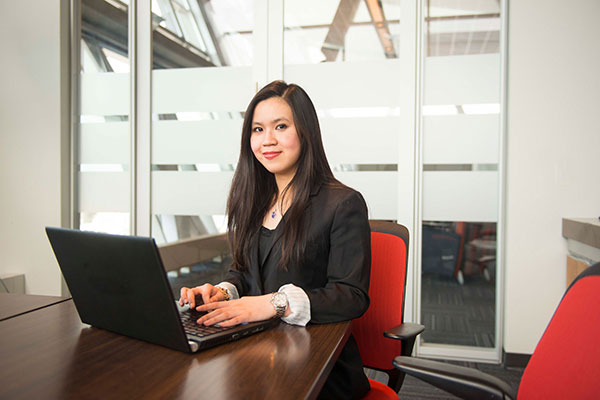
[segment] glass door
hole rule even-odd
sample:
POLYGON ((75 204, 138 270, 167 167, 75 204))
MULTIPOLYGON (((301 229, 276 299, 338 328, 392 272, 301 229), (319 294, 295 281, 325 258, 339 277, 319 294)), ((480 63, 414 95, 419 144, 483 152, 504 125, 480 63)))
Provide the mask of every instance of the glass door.
POLYGON ((451 0, 425 0, 422 6, 422 91, 421 140, 422 156, 421 169, 420 296, 419 301, 421 322, 426 328, 422 336, 418 354, 497 361, 500 354, 499 333, 500 244, 502 179, 502 62, 502 3, 496 1, 462 2, 451 0))

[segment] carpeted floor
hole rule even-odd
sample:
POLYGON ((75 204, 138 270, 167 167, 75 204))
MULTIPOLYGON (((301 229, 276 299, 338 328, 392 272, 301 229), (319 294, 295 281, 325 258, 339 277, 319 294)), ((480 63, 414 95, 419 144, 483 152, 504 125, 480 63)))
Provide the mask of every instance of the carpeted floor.
POLYGON ((421 321, 426 328, 422 335, 422 339, 430 343, 452 344, 465 346, 494 347, 495 327, 495 282, 493 278, 489 281, 482 275, 465 276, 464 284, 459 284, 456 279, 432 275, 424 275, 422 279, 422 300, 421 304, 422 316, 421 321))

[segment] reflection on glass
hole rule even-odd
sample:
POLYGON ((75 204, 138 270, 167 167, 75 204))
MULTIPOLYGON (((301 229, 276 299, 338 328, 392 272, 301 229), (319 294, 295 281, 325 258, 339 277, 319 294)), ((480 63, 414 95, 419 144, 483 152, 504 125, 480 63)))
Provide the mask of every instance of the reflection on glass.
POLYGON ((427 221, 423 223, 422 236, 422 323, 427 327, 422 337, 425 342, 484 347, 494 347, 495 327, 496 236, 496 223, 489 223, 427 221))
POLYGON ((399 34, 399 1, 355 0, 329 1, 315 0, 287 0, 284 9, 284 64, 314 64, 323 62, 346 61, 360 61, 375 60, 398 57, 399 34))
POLYGON ((501 21, 500 16, 500 2, 493 0, 484 0, 476 2, 461 2, 446 0, 427 0, 425 9, 424 32, 426 43, 427 56, 441 56, 475 54, 499 53, 499 46, 501 21))
POLYGON ((254 8, 252 1, 236 0, 209 0, 205 1, 187 0, 152 0, 152 16, 154 24, 153 41, 154 39, 153 58, 153 69, 251 65, 253 56, 252 37, 253 14, 254 8))

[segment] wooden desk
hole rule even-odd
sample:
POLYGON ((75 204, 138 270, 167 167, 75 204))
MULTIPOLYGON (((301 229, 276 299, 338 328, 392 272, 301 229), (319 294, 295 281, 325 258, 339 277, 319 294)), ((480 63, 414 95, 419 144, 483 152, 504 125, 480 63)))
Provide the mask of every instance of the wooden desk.
POLYGON ((41 296, 37 295, 8 294, 4 293, 0 293, 0 321, 42 308, 61 302, 71 299, 69 297, 41 296))
POLYGON ((82 323, 71 300, 0 322, 0 398, 13 399, 25 398, 64 399, 110 398, 169 399, 311 399, 316 397, 348 337, 350 330, 350 322, 324 325, 313 325, 306 328, 290 326, 283 323, 276 328, 224 345, 195 354, 182 353, 94 328, 82 323))

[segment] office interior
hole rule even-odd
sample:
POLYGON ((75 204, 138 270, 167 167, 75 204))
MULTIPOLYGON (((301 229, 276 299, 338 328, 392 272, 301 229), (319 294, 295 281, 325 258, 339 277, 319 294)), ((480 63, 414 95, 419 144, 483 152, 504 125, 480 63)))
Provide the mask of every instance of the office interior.
MULTIPOLYGON (((159 244, 221 231, 228 178, 234 169, 242 111, 257 88, 276 78, 300 83, 313 96, 323 127, 325 147, 336 177, 365 193, 371 218, 398 221, 411 231, 406 313, 408 320, 423 323, 427 329, 416 349, 419 356, 500 363, 510 359, 523 365, 532 353, 565 290, 567 243, 561 232, 562 218, 598 218, 600 214, 599 160, 600 136, 600 48, 592 40, 600 36, 596 20, 600 7, 597 1, 408 0, 303 2, 290 0, 218 1, 157 0, 137 3, 136 35, 128 33, 128 3, 117 0, 37 1, 29 2, 1 1, 3 62, 0 127, 1 199, 2 277, 22 276, 26 294, 59 295, 67 293, 43 228, 48 225, 154 236, 159 244), (226 134, 189 139, 190 128, 210 125, 226 134), (113 142, 95 142, 86 135, 95 129, 105 135, 122 135, 113 142), (136 160, 132 161, 131 132, 136 131, 136 160), (137 57, 126 52, 134 37, 137 57), (475 84, 460 87, 466 73, 475 84), (71 15, 80 13, 82 20, 75 24, 71 15), (137 180, 130 180, 134 162, 137 180), (137 85, 131 85, 131 69, 137 85)), ((171 275, 174 285, 195 279, 194 271, 219 270, 227 257, 171 275)))

